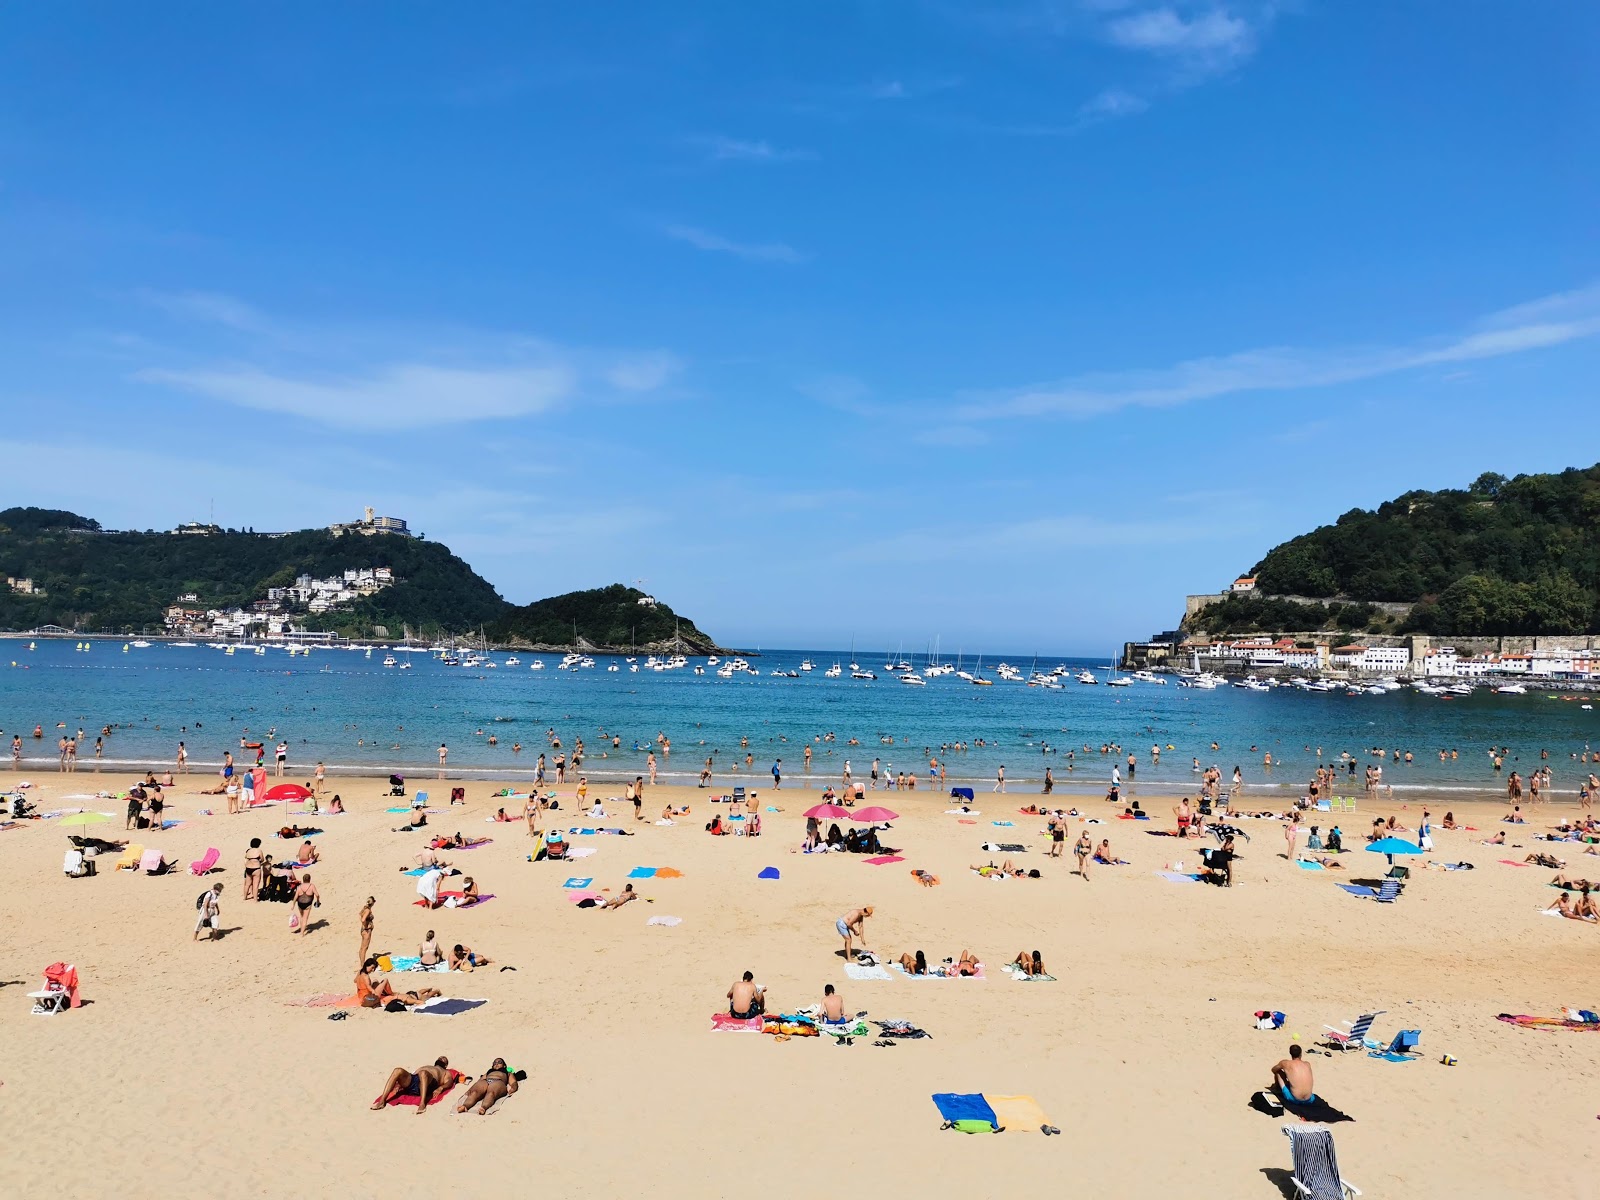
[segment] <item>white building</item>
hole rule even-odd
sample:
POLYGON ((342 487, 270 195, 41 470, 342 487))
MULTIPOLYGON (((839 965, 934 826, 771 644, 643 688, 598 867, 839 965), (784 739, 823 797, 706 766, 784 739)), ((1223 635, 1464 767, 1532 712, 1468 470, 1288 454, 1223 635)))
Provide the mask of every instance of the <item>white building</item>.
POLYGON ((377 516, 371 506, 366 506, 362 520, 346 523, 336 523, 329 526, 330 532, 337 536, 352 534, 371 536, 378 534, 395 534, 403 536, 412 536, 404 519, 386 516, 377 516))

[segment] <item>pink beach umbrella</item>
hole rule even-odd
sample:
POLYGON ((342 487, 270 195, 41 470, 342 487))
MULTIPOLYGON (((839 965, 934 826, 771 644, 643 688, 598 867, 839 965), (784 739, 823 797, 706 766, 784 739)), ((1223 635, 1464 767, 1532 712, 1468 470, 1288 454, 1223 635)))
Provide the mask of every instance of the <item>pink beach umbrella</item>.
POLYGON ((850 810, 835 804, 823 803, 805 811, 804 815, 809 818, 824 819, 838 819, 851 817, 850 810))
POLYGON ((876 824, 885 823, 898 819, 899 814, 885 808, 877 806, 870 806, 852 812, 849 819, 854 822, 876 824))

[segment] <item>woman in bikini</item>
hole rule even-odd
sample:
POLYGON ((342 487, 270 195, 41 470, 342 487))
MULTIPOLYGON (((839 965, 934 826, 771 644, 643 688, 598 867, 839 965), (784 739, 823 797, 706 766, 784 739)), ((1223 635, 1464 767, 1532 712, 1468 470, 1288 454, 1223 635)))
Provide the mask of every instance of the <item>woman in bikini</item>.
POLYGON ((919 950, 913 956, 910 952, 901 954, 899 961, 900 966, 910 975, 928 975, 927 964, 924 953, 919 950))
POLYGON ((946 975, 975 976, 980 966, 979 960, 969 950, 963 949, 957 959, 946 968, 946 975))
POLYGON ((364 962, 367 958, 375 922, 373 910, 375 903, 375 898, 369 895, 358 916, 358 921, 361 943, 358 958, 364 962))
POLYGON ((456 1109, 457 1114, 467 1112, 474 1104, 478 1104, 478 1115, 485 1115, 502 1098, 517 1091, 519 1086, 503 1058, 496 1058, 489 1069, 470 1087, 456 1109))
POLYGON ((1014 961, 1014 966, 1030 978, 1046 974, 1042 960, 1042 956, 1038 950, 1030 952, 1021 950, 1014 961))
POLYGON ((244 856, 244 874, 245 878, 243 899, 247 901, 260 899, 260 888, 264 873, 264 861, 260 838, 253 838, 244 856))
POLYGON ((1075 855, 1079 864, 1078 871, 1081 878, 1087 881, 1089 877, 1088 863, 1093 851, 1093 843, 1087 830, 1083 830, 1075 846, 1075 855))

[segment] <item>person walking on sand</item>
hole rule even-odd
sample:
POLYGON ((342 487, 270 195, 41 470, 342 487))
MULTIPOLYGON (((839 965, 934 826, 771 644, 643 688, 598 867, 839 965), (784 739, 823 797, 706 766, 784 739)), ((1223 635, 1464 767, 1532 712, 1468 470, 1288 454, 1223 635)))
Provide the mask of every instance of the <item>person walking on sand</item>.
POLYGON ((316 763, 313 784, 313 792, 314 796, 320 797, 322 793, 326 776, 326 770, 325 763, 320 760, 316 763))
MULTIPOLYGON (((177 772, 188 774, 188 755, 184 741, 180 740, 177 751, 176 760, 177 772)), ((19 745, 14 749, 20 749, 19 745)))
POLYGON ((873 907, 869 905, 855 909, 836 920, 836 931, 844 940, 844 957, 847 962, 854 962, 856 953, 855 943, 859 942, 860 948, 864 949, 868 948, 864 936, 864 923, 866 918, 872 916, 874 911, 873 907))
POLYGON ((773 781, 774 790, 780 790, 782 773, 781 766, 782 762, 781 758, 776 758, 771 768, 771 774, 773 781))
POLYGON ((366 961, 374 927, 374 913, 375 897, 369 896, 359 913, 358 920, 360 935, 360 951, 358 962, 366 961))
POLYGON ((993 792, 1002 793, 1006 791, 1005 767, 1002 763, 998 768, 997 773, 996 782, 992 790, 993 792))
POLYGON ((264 873, 264 856, 261 847, 261 838, 252 838, 244 857, 244 874, 245 878, 243 898, 246 901, 258 900, 264 873))
POLYGON ((207 941, 213 940, 216 936, 220 920, 220 898, 224 885, 218 882, 200 896, 198 906, 198 916, 192 940, 198 941, 201 929, 207 929, 207 941))
POLYGON ((1078 864, 1078 873, 1085 882, 1089 880, 1089 861, 1093 853, 1093 843, 1086 828, 1081 834, 1075 845, 1075 854, 1078 864))
POLYGON ((524 802, 524 816, 527 826, 527 836, 536 838, 541 832, 538 827, 542 806, 538 798, 535 794, 530 793, 524 802))
POLYGON ((308 873, 301 876, 301 881, 293 893, 293 901, 296 911, 292 914, 296 922, 293 932, 297 936, 304 936, 309 926, 312 906, 320 907, 320 896, 308 873))

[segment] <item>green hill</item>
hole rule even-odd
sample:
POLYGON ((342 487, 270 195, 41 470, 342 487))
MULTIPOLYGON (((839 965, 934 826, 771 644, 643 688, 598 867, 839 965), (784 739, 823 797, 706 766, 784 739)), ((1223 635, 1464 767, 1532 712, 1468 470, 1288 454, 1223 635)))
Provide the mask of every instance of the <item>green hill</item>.
MULTIPOLYGON (((48 623, 86 631, 134 632, 161 629, 165 608, 192 592, 200 609, 245 607, 266 597, 267 588, 290 586, 299 574, 328 578, 350 569, 389 567, 399 582, 332 612, 294 616, 297 624, 363 637, 382 627, 396 637, 405 625, 422 637, 486 632, 492 639, 562 646, 579 641, 595 646, 669 641, 678 620, 667 606, 639 606, 641 593, 618 585, 517 606, 504 601, 491 585, 441 543, 394 535, 336 536, 324 528, 276 535, 227 530, 204 534, 102 531, 96 521, 67 511, 12 507, 0 512, 0 576, 32 582, 33 595, 0 586, 0 630, 26 630, 48 623)), ((699 648, 715 645, 689 621, 680 620, 685 644, 699 648)))
MULTIPOLYGON (((1484 473, 1468 489, 1409 492, 1372 510, 1354 509, 1327 525, 1275 547, 1254 567, 1259 597, 1238 597, 1204 610, 1198 625, 1242 630, 1250 617, 1262 629, 1274 596, 1320 597, 1340 605, 1329 623, 1346 628, 1371 627, 1376 614, 1358 602, 1383 601, 1411 604, 1408 616, 1391 624, 1393 630, 1452 635, 1571 634, 1600 631, 1600 465, 1552 474, 1505 476, 1484 473)), ((1279 616, 1305 621, 1317 614, 1302 611, 1279 616)), ((1282 624, 1278 628, 1307 628, 1315 626, 1282 624)))

